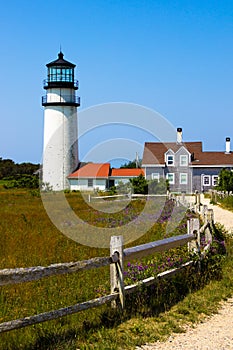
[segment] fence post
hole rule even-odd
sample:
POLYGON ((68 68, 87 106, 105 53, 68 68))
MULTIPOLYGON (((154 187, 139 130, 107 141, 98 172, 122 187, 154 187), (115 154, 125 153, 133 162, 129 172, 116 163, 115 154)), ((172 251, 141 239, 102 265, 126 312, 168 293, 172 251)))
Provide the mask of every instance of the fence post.
POLYGON ((196 194, 197 198, 197 204, 199 208, 199 212, 200 210, 200 206, 201 202, 200 193, 198 193, 196 194))
POLYGON ((214 214, 213 209, 208 209, 207 212, 207 222, 211 223, 209 224, 213 223, 214 219, 214 214))
POLYGON ((206 223, 209 223, 209 227, 206 228, 205 233, 205 241, 208 243, 212 243, 212 239, 213 240, 211 231, 213 226, 212 227, 214 220, 214 214, 213 209, 208 209, 206 212, 206 218, 205 216, 206 223))
POLYGON ((205 217, 205 213, 207 212, 208 208, 208 206, 207 205, 203 205, 202 208, 202 215, 204 219, 205 217))
POLYGON ((200 223, 198 218, 191 218, 191 219, 187 221, 187 228, 188 234, 195 234, 196 238, 195 242, 193 241, 192 241, 188 243, 188 247, 189 251, 191 251, 193 250, 194 252, 199 254, 200 252, 200 223))
MULTIPOLYGON (((119 292, 120 305, 122 309, 124 308, 125 298, 124 282, 123 267, 123 236, 113 236, 111 237, 110 246, 110 256, 114 255, 114 253, 118 253, 119 259, 116 263, 110 265, 110 276, 111 290, 111 294, 113 294, 117 292, 119 292)), ((116 308, 117 306, 117 302, 113 300, 111 304, 112 308, 116 308)))
POLYGON ((212 224, 214 221, 214 214, 213 209, 209 209, 207 207, 204 213, 204 223, 206 224, 208 223, 212 224))

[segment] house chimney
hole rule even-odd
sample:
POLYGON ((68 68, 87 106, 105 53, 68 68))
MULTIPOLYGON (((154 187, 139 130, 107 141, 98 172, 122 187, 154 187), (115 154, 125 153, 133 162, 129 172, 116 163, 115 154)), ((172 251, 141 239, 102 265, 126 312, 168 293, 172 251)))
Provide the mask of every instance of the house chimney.
POLYGON ((231 153, 230 146, 230 138, 228 137, 226 137, 226 149, 225 153, 228 153, 226 154, 231 153))
POLYGON ((182 128, 177 128, 177 143, 182 143, 182 128))

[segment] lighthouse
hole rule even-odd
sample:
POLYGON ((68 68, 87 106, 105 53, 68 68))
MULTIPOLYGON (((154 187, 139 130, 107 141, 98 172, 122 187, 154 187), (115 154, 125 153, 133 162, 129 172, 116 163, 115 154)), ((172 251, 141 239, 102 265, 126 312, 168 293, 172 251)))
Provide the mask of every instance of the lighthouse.
POLYGON ((77 109, 80 105, 80 98, 75 94, 78 89, 78 81, 74 79, 75 64, 65 60, 62 52, 60 52, 57 59, 47 64, 47 78, 44 82, 44 88, 46 91, 46 95, 42 97, 42 104, 44 107, 44 133, 42 183, 46 186, 50 186, 53 190, 58 191, 63 190, 69 187, 67 176, 77 168, 78 162, 78 142, 77 119, 77 109))

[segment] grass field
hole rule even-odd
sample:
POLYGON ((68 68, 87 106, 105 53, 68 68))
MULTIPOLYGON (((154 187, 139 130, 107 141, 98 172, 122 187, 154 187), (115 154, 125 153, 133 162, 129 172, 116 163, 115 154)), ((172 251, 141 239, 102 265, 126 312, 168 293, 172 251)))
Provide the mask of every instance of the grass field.
MULTIPOLYGON (((0 335, 0 350, 37 349, 128 349, 147 341, 152 341, 165 336, 174 329, 179 330, 182 323, 182 318, 187 322, 199 318, 197 309, 202 305, 196 307, 195 312, 183 311, 188 308, 187 304, 174 306, 179 310, 168 315, 170 307, 179 301, 176 290, 170 290, 170 301, 166 303, 162 300, 161 312, 167 309, 166 313, 158 315, 158 310, 153 313, 148 310, 142 302, 146 294, 142 293, 128 301, 128 312, 122 315, 112 311, 108 305, 51 321, 0 335), (136 308, 135 303, 141 304, 142 308, 136 308), (174 316, 178 312, 179 316, 174 316)), ((83 246, 69 239, 60 232, 50 221, 43 206, 41 199, 32 192, 24 190, 6 190, 0 187, 0 216, 1 220, 0 237, 0 269, 6 268, 25 267, 40 265, 44 266, 52 263, 76 261, 98 256, 109 256, 109 250, 105 249, 83 246)), ((0 292, 0 322, 6 321, 60 308, 84 301, 109 293, 109 267, 76 274, 50 277, 33 282, 1 287, 0 292)), ((127 206, 127 216, 124 211, 114 214, 105 213, 100 216, 98 211, 90 209, 79 194, 71 193, 66 195, 71 207, 86 221, 93 225, 108 227, 125 224, 130 219, 139 216, 145 204, 141 201, 135 201, 127 206)), ((166 227, 169 216, 169 209, 165 208, 159 213, 157 221, 148 232, 132 244, 139 244, 167 237, 166 227)), ((227 258, 223 272, 223 288, 218 287, 218 294, 209 293, 214 302, 206 301, 206 313, 213 309, 217 302, 232 293, 232 281, 229 275, 231 260, 227 258)), ((170 234, 177 234, 186 233, 185 219, 179 227, 169 230, 170 234)), ((187 254, 187 248, 173 251, 167 257, 187 254)), ((192 295, 182 295, 183 303, 192 303, 192 295)), ((195 302, 199 299, 204 306, 200 291, 196 291, 197 295, 195 302)), ((229 252, 227 256, 231 256, 231 240, 228 240, 229 252)), ((211 283, 221 284, 221 281, 213 281, 205 288, 210 288, 211 283)), ((164 283, 162 287, 167 291, 171 287, 164 283)), ((151 210, 160 210, 152 205, 151 210)), ((178 279, 175 286, 178 288, 178 279)), ((162 255, 165 260, 167 255, 162 255)))

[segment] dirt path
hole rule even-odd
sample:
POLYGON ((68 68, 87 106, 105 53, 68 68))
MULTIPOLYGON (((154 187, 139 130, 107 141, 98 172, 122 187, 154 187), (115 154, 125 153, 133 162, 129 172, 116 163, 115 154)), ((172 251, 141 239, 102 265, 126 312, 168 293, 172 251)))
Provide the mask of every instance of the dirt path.
POLYGON ((201 198, 201 203, 205 205, 205 204, 209 206, 207 207, 214 210, 214 221, 223 224, 229 233, 233 233, 233 212, 227 211, 216 205, 211 205, 209 199, 204 198, 203 194, 201 198))
POLYGON ((157 342, 153 344, 144 345, 144 346, 135 348, 138 350, 155 350, 157 349, 164 350, 220 350, 233 349, 233 299, 228 299, 228 301, 224 303, 218 314, 212 316, 203 323, 198 324, 195 328, 188 328, 185 333, 177 334, 170 336, 166 342, 157 342))
MULTIPOLYGON (((202 323, 197 324, 195 328, 188 327, 185 333, 171 335, 166 342, 157 342, 153 344, 148 344, 141 347, 137 347, 136 350, 154 350, 158 349, 165 350, 218 350, 233 349, 233 297, 226 302, 222 303, 222 307, 218 313, 208 318, 202 323)), ((208 199, 205 199, 202 195, 201 203, 208 205, 208 208, 214 210, 214 221, 223 224, 229 232, 233 233, 233 213, 225 210, 215 205, 210 205, 208 199)))

